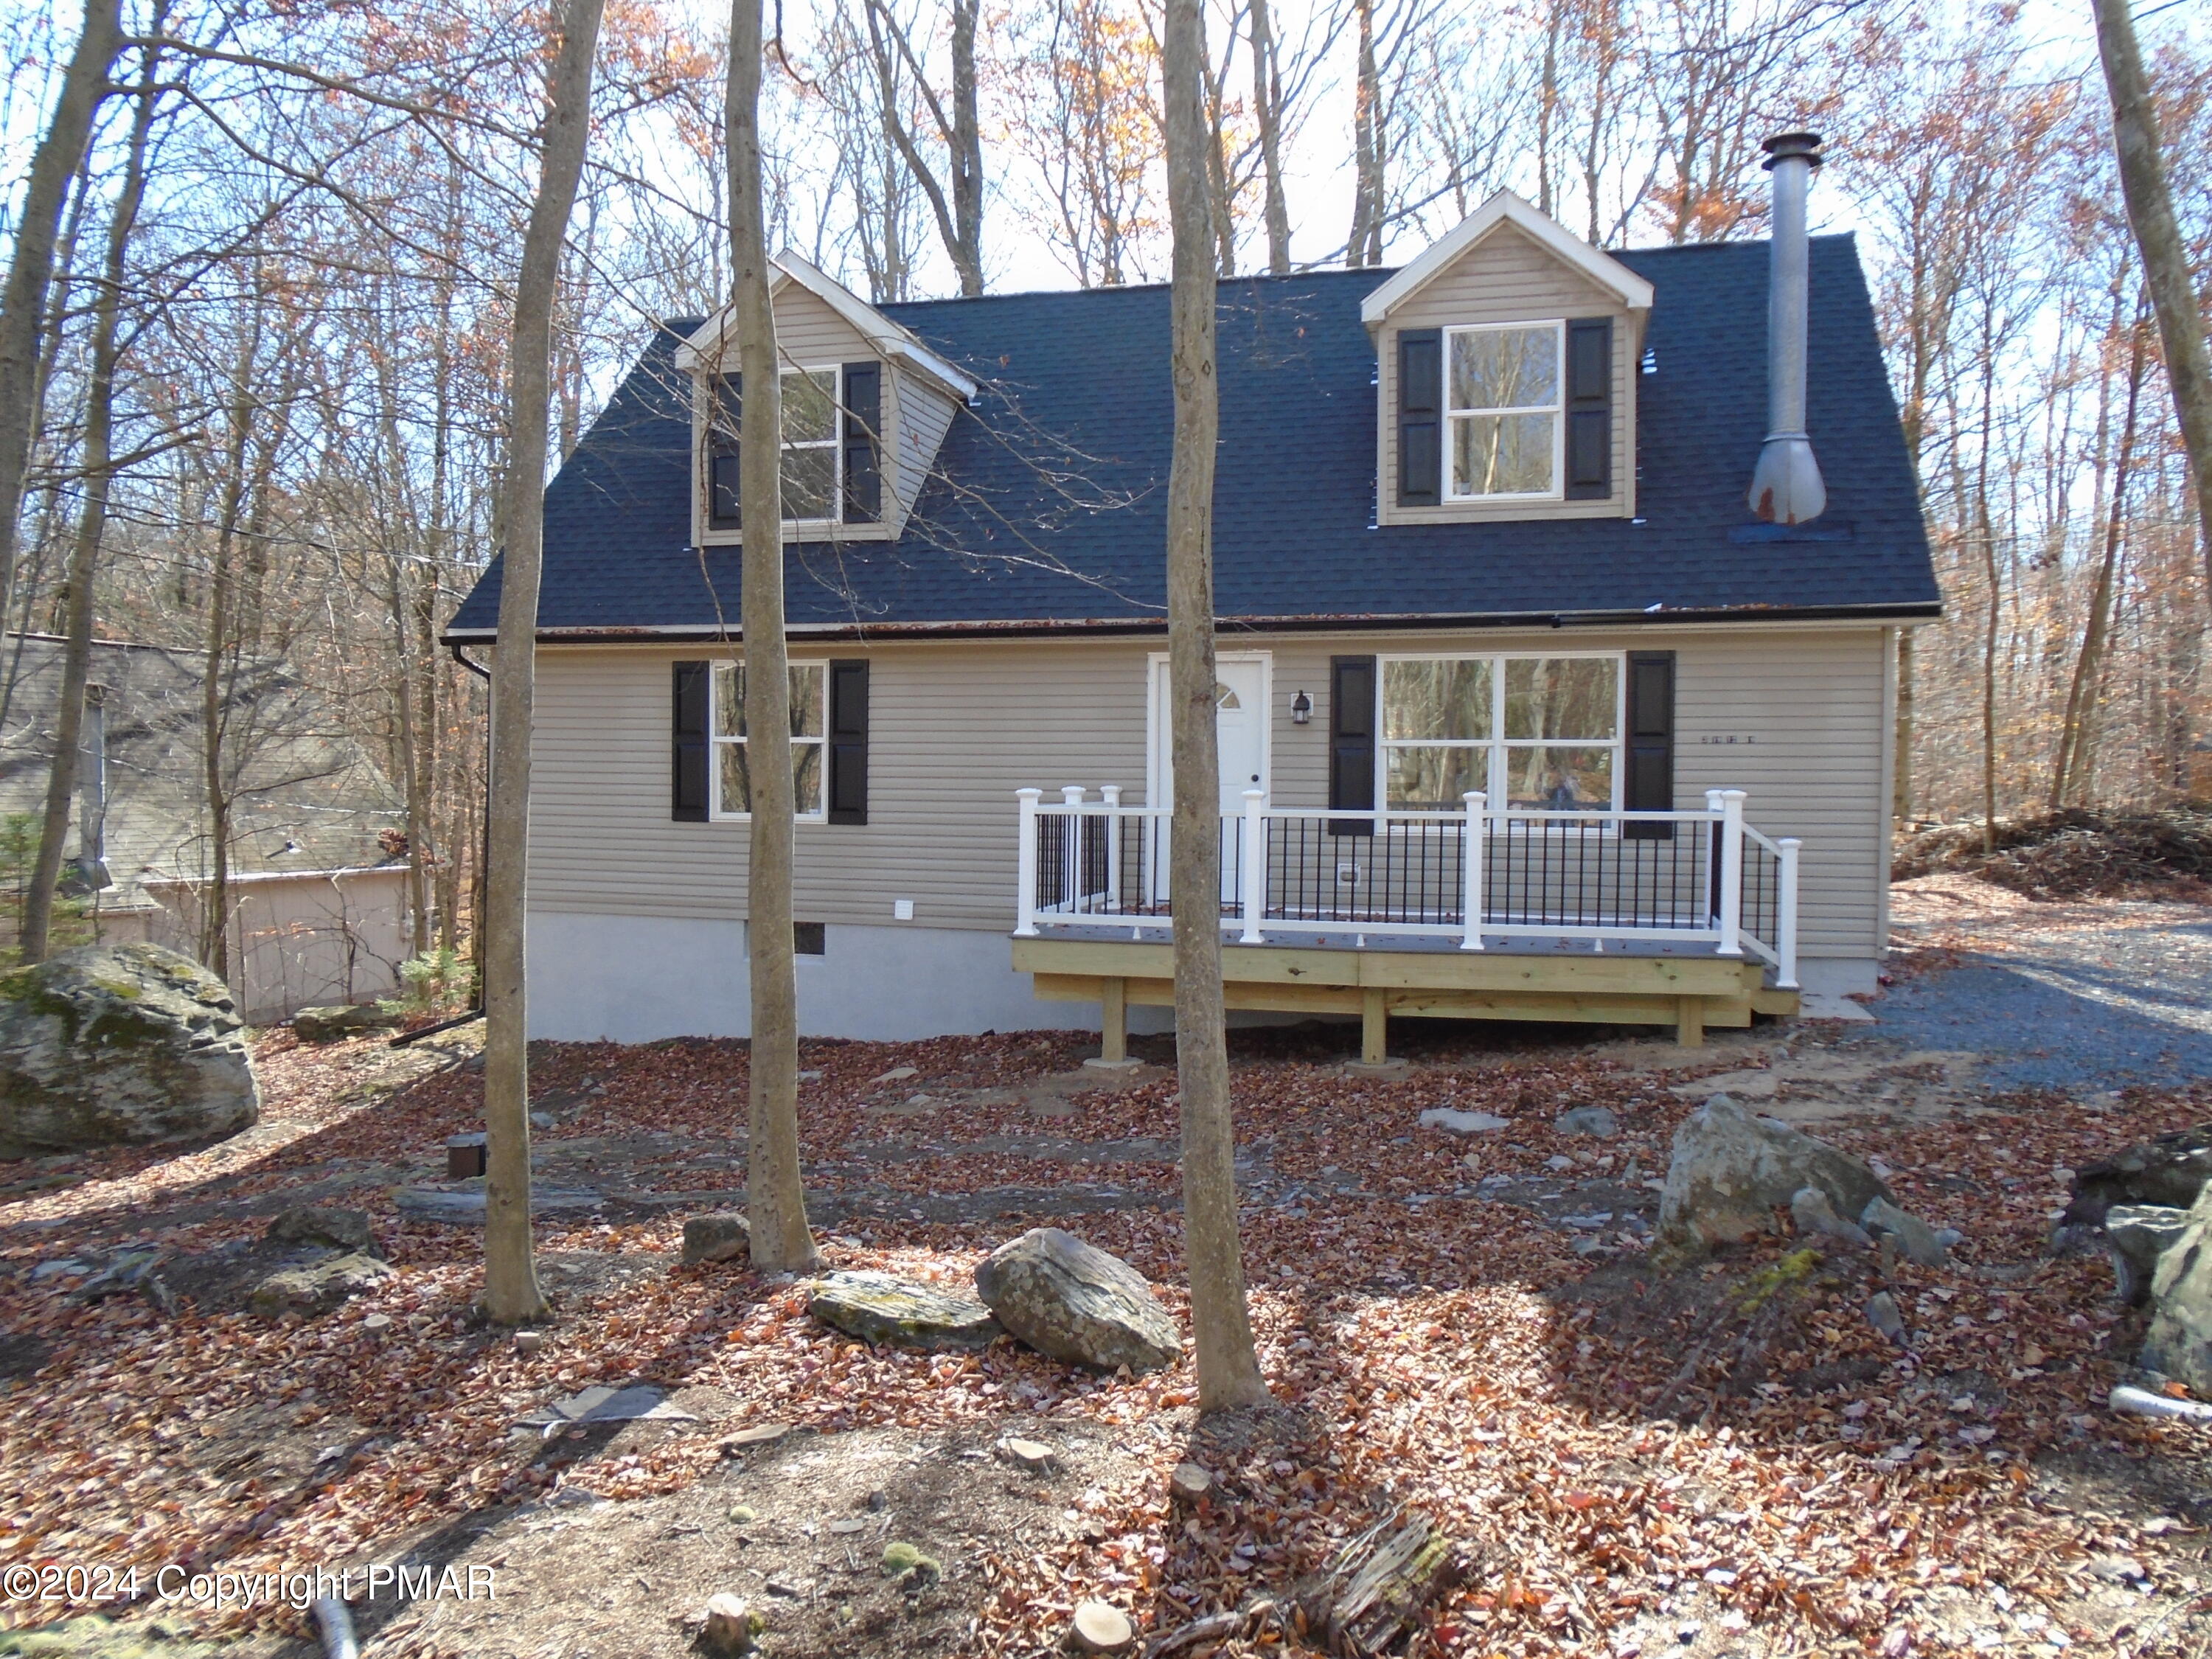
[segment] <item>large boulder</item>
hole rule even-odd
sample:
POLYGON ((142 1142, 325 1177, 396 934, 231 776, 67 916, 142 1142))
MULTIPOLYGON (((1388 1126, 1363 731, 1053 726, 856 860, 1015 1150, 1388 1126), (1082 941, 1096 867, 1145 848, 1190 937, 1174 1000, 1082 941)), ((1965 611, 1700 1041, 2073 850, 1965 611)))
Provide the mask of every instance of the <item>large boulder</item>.
POLYGON ((903 1280, 874 1272, 843 1272, 832 1274, 811 1287, 807 1310, 815 1319, 871 1343, 930 1351, 984 1348, 1003 1334, 1000 1326, 982 1303, 948 1293, 929 1285, 903 1280))
POLYGON ((96 1146, 222 1137, 249 1126, 258 1118, 258 1093, 235 1000, 222 981, 185 956, 149 943, 84 946, 0 977, 0 1150, 76 1151, 96 1146))
POLYGON ((975 1269, 978 1294, 1006 1329, 1030 1347, 1052 1357, 1109 1370, 1125 1365, 1139 1373, 1172 1364, 1182 1353, 1182 1334, 1144 1277, 1128 1264, 1056 1228, 1032 1230, 994 1250, 975 1269))
POLYGON ((2111 1158, 2081 1165, 2075 1174, 2069 1202, 2058 1224, 2061 1228, 2103 1226, 2108 1210, 2116 1206, 2147 1206, 2188 1210, 2212 1176, 2212 1123, 2178 1131, 2126 1147, 2111 1158))
POLYGON ((1775 1120, 1756 1116, 1724 1094, 1712 1096, 1677 1128, 1661 1201, 1656 1242, 1675 1254, 1693 1255, 1777 1229, 1773 1212, 1809 1187, 1823 1194, 1838 1217, 1861 1217, 1872 1201, 1891 1200, 1891 1192, 1864 1161, 1775 1120))
POLYGON ((2179 1237, 2159 1254, 2151 1290, 2152 1317, 2142 1358, 2143 1368, 2163 1373, 2185 1384, 2201 1400, 2212 1400, 2212 1185, 2208 1185, 2199 1194, 2179 1237))

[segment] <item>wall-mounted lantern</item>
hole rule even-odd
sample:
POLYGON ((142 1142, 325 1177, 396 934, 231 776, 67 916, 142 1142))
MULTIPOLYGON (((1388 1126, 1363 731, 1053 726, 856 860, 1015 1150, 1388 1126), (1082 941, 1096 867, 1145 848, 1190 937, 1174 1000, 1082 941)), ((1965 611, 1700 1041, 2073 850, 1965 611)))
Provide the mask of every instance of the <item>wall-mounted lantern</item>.
POLYGON ((1293 724, 1302 726, 1310 723, 1313 707, 1311 700, 1304 690, 1300 690, 1294 697, 1291 705, 1291 713, 1293 724))

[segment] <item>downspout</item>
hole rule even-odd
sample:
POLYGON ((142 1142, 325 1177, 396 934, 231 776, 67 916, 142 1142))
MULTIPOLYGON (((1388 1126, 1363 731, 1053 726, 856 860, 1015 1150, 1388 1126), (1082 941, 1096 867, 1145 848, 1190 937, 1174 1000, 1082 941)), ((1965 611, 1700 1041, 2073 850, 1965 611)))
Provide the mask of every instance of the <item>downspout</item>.
MULTIPOLYGON (((462 1014, 424 1028, 394 1037, 388 1045, 392 1048, 405 1047, 421 1040, 481 1019, 484 1015, 481 956, 479 949, 476 975, 477 994, 474 1006, 462 1014)), ((456 641, 448 647, 454 662, 489 684, 492 677, 489 670, 465 654, 463 646, 456 641)), ((483 870, 490 854, 488 815, 480 837, 479 871, 483 870)), ((486 746, 487 778, 489 766, 489 737, 487 726, 486 746)), ((481 927, 477 931, 477 939, 481 940, 481 927)))
POLYGON ((1821 164, 1819 134, 1790 131, 1765 141, 1765 168, 1773 174, 1768 330, 1770 428, 1758 459, 1748 497, 1751 512, 1760 520, 1789 526, 1819 518, 1826 505, 1824 484, 1805 425, 1809 296, 1808 198, 1812 171, 1821 164))

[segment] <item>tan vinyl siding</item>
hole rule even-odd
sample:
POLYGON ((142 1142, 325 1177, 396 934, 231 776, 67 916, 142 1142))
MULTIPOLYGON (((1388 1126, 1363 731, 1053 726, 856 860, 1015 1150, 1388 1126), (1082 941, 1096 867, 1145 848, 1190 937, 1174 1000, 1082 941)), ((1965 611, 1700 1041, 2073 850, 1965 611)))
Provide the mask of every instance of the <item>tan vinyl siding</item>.
POLYGON ((1376 334, 1378 354, 1379 516, 1383 524, 1400 524, 1631 516, 1634 507, 1635 365, 1640 352, 1640 314, 1629 311, 1616 296, 1564 262, 1512 225, 1502 224, 1394 310, 1376 334), (1605 501, 1484 502, 1455 501, 1431 507, 1397 505, 1397 333, 1399 330, 1596 317, 1613 318, 1613 496, 1605 501))
MULTIPOLYGON (((811 645, 801 636, 792 644, 795 659, 866 656, 872 662, 869 824, 797 826, 796 912, 804 921, 890 925, 895 900, 913 899, 916 925, 1012 928, 1018 788, 1121 784, 1130 805, 1144 800, 1150 639, 811 645)), ((1326 805, 1330 655, 1670 648, 1677 653, 1677 806, 1700 806, 1706 787, 1744 787, 1748 822, 1770 836, 1803 838, 1802 951, 1806 956, 1875 956, 1885 854, 1883 635, 1869 629, 1477 632, 1239 637, 1235 648, 1273 652, 1272 786, 1281 804, 1326 805), (1286 711, 1301 689, 1315 703, 1311 724, 1296 726, 1286 711)), ((531 889, 532 906, 552 911, 727 919, 743 916, 746 824, 673 823, 669 817, 671 661, 714 654, 702 647, 620 646, 542 649, 537 709, 531 889)))
POLYGON ((886 379, 896 383, 898 408, 896 484, 898 499, 898 521, 901 525, 917 501, 958 407, 955 400, 935 386, 901 368, 886 379))

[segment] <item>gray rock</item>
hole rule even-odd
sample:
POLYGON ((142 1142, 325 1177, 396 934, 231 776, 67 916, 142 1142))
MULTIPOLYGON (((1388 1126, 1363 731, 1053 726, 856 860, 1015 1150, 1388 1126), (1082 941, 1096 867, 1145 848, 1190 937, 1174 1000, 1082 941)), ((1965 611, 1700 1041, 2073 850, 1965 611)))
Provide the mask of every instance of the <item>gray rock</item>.
MULTIPOLYGON (((487 1200, 481 1183, 452 1188, 424 1186, 401 1188, 394 1195, 395 1206, 406 1219, 465 1226, 484 1225, 487 1200)), ((586 1189, 533 1188, 532 1195, 532 1213, 586 1210, 599 1207, 605 1202, 601 1194, 586 1189)))
POLYGON ((1816 1187, 1802 1188, 1791 1199, 1792 1216, 1799 1233, 1829 1237, 1852 1247, 1863 1249, 1871 1249, 1875 1242, 1864 1228, 1837 1214, 1826 1194, 1816 1187))
POLYGON ((1773 1212, 1808 1186, 1822 1192, 1839 1216, 1859 1216, 1870 1201, 1891 1195, 1865 1162, 1780 1122, 1758 1117, 1724 1095, 1715 1095, 1685 1120, 1674 1136, 1672 1158, 1662 1193, 1657 1237, 1663 1249, 1678 1255, 1698 1255, 1720 1244, 1737 1243, 1775 1228, 1773 1212))
POLYGON ((2148 1300, 2159 1260, 2167 1248, 2179 1241, 2188 1224, 2188 1211, 2171 1206, 2113 1206, 2106 1212, 2105 1230, 2116 1275, 2118 1298, 2126 1305, 2140 1305, 2148 1300))
POLYGON ((319 1006, 300 1009, 290 1021, 295 1036, 303 1042, 326 1042, 377 1030, 394 1029, 404 1023, 403 1013, 384 1011, 374 1003, 358 1005, 319 1006))
POLYGON ((185 957, 149 943, 85 946, 0 977, 0 1148, 74 1151, 94 1146, 226 1136, 249 1126, 258 1118, 258 1093, 234 999, 222 981, 185 957))
POLYGON ((1949 1264, 1949 1249, 1925 1222, 1903 1210, 1886 1198, 1878 1197, 1870 1200, 1859 1213, 1860 1225, 1878 1239, 1887 1237, 1906 1259, 1923 1267, 1940 1267, 1949 1264))
POLYGON ((1611 1138, 1620 1133, 1621 1127, 1618 1115, 1607 1107, 1591 1105, 1571 1109, 1554 1120, 1554 1131, 1562 1135, 1611 1138))
POLYGON ((1002 1334, 1000 1324, 981 1303, 947 1293, 931 1285, 902 1280, 878 1273, 847 1272, 832 1274, 811 1286, 808 1304, 809 1314, 820 1322, 875 1344, 930 1351, 983 1348, 1002 1334))
POLYGON ((664 1389, 641 1384, 619 1389, 599 1383, 516 1419, 520 1424, 556 1431, 571 1425, 637 1421, 696 1422, 694 1415, 668 1402, 664 1389))
POLYGON ((384 1253, 374 1236, 369 1218, 364 1212, 342 1208, 301 1206, 288 1208, 273 1218, 264 1231, 264 1239, 273 1243, 361 1253, 381 1257, 384 1253))
POLYGON ((1486 1112, 1461 1110, 1449 1108, 1433 1108, 1420 1112, 1419 1121, 1421 1127, 1441 1128, 1453 1134, 1461 1136, 1498 1131, 1510 1127, 1511 1120, 1486 1112))
POLYGON ((1905 1323, 1893 1296, 1887 1291, 1876 1293, 1866 1304, 1865 1312, 1869 1323, 1886 1338, 1894 1343, 1903 1344, 1905 1334, 1905 1323))
POLYGON ((994 1250, 975 1269, 975 1281, 981 1298, 1007 1330, 1027 1345, 1052 1357, 1110 1370, 1125 1364, 1139 1373, 1170 1364, 1182 1352, 1181 1334, 1145 1279, 1128 1264, 1057 1229, 1040 1227, 994 1250))
POLYGON ((2075 1172, 2070 1200, 2060 1220, 2060 1226, 2100 1225, 2114 1206, 2151 1206, 2188 1210, 2212 1177, 2212 1123, 2179 1131, 2126 1147, 2112 1158, 2084 1164, 2075 1172))
POLYGON ((248 1297, 248 1307, 257 1316, 272 1319, 292 1314, 311 1316, 327 1312, 392 1276, 395 1270, 378 1258, 358 1253, 331 1257, 310 1265, 279 1270, 263 1279, 248 1297))
POLYGON ((2187 1386, 2200 1400, 2212 1399, 2212 1184, 2200 1193, 2179 1235, 2160 1253, 2151 1287, 2152 1318, 2141 1360, 2143 1367, 2162 1371, 2187 1386))
POLYGON ((684 1224, 682 1262, 687 1266, 729 1261, 750 1255, 750 1229, 748 1218, 740 1212, 724 1211, 689 1218, 684 1224))

